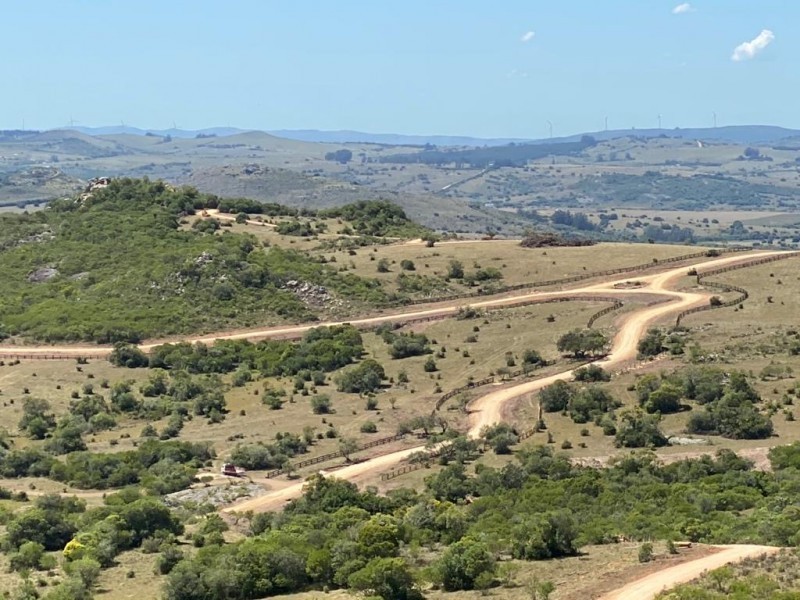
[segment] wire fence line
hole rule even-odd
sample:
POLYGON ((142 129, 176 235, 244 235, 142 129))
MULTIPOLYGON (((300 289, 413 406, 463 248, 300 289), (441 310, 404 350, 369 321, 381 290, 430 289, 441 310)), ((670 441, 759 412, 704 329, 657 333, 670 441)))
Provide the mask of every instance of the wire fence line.
POLYGON ((719 290, 724 293, 735 292, 739 294, 736 298, 726 301, 721 301, 684 310, 676 316, 676 326, 680 325, 684 318, 690 315, 716 309, 737 306, 741 304, 749 298, 749 292, 744 288, 727 283, 721 282, 703 281, 705 278, 732 271, 800 256, 799 252, 788 252, 761 258, 756 260, 695 273, 697 284, 719 290))

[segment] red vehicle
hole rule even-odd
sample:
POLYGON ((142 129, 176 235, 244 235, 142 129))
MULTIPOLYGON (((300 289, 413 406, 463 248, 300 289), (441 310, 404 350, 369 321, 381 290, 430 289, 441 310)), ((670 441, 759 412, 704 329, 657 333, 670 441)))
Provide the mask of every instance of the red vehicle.
POLYGON ((243 477, 246 471, 242 468, 238 467, 232 463, 224 463, 220 473, 225 476, 238 477, 243 477))

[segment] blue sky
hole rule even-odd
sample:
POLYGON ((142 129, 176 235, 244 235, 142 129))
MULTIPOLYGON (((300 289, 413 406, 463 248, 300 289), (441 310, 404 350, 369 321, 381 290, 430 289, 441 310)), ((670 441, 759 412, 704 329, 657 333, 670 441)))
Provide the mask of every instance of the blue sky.
POLYGON ((602 129, 607 115, 610 128, 655 127, 660 113, 664 127, 711 126, 714 111, 720 124, 773 124, 800 128, 800 113, 795 110, 800 78, 794 59, 800 55, 800 2, 789 0, 696 0, 676 11, 682 0, 220 0, 30 0, 4 3, 0 11, 3 33, 0 37, 0 128, 54 128, 70 122, 93 126, 121 123, 147 128, 230 126, 258 129, 351 129, 376 132, 546 138, 550 120, 557 135, 602 129))

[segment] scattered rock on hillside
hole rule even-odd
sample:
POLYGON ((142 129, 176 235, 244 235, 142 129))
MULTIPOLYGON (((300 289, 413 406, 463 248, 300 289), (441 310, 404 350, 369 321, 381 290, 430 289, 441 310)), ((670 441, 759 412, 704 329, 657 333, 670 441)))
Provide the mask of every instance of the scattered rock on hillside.
POLYGON ((34 283, 41 283, 49 281, 57 276, 59 273, 57 269, 49 267, 42 267, 30 273, 27 278, 29 282, 34 283))
POLYGON ((210 504, 214 506, 218 506, 230 504, 237 500, 256 496, 266 493, 263 486, 247 482, 232 482, 226 485, 211 485, 207 487, 192 488, 166 495, 164 501, 168 506, 177 507, 186 502, 190 502, 198 504, 210 504))
POLYGON ((668 438, 669 445, 676 446, 701 445, 706 445, 710 443, 707 439, 672 436, 668 438))
POLYGON ((331 295, 325 287, 302 281, 292 280, 285 282, 284 287, 292 292, 305 303, 313 306, 329 308, 335 306, 341 306, 342 302, 331 295))

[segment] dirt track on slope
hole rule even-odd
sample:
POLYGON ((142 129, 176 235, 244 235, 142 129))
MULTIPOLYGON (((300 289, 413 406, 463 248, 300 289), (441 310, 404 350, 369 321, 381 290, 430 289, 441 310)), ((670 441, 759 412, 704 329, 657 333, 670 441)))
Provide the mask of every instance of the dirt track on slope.
MULTIPOLYGON (((205 335, 155 340, 138 346, 146 352, 164 343, 180 341, 193 343, 198 342, 211 344, 218 340, 246 340, 255 341, 268 338, 294 338, 315 327, 340 325, 346 323, 359 327, 375 326, 387 322, 403 322, 433 318, 445 318, 455 314, 461 307, 470 306, 477 308, 504 308, 547 301, 557 298, 598 295, 617 297, 655 293, 682 301, 708 299, 705 295, 681 293, 665 290, 665 283, 686 273, 693 266, 713 267, 751 260, 778 253, 769 251, 729 257, 696 263, 675 268, 660 274, 637 277, 631 273, 625 278, 566 290, 549 292, 529 292, 513 295, 505 295, 478 301, 461 299, 443 302, 431 308, 384 314, 358 319, 330 322, 321 322, 289 326, 278 326, 249 330, 225 331, 205 335), (651 284, 637 289, 616 289, 613 285, 627 282, 632 277, 651 284)), ((58 345, 48 346, 6 345, 0 347, 0 357, 34 359, 38 356, 63 358, 86 357, 98 358, 107 357, 113 349, 109 346, 93 345, 58 345)), ((665 314, 681 308, 678 304, 666 304, 658 314, 665 314)), ((635 347, 636 343, 632 329, 629 338, 625 345, 635 347)))
MULTIPOLYGON (((669 290, 667 286, 673 281, 685 275, 689 268, 682 266, 664 273, 636 278, 647 284, 636 293, 658 293, 675 300, 667 303, 644 308, 627 316, 613 341, 611 350, 606 358, 595 363, 608 369, 618 367, 635 359, 638 341, 647 327, 662 317, 708 301, 710 295, 669 290)), ((469 437, 478 437, 483 427, 507 420, 506 416, 517 400, 555 381, 572 378, 573 369, 555 375, 488 393, 475 400, 470 406, 470 420, 469 437)), ((414 453, 425 449, 421 446, 379 456, 338 470, 333 475, 338 478, 357 482, 395 465, 414 453)), ((223 509, 223 513, 246 511, 262 512, 279 510, 286 502, 302 495, 303 482, 299 482, 276 492, 263 495, 223 509)), ((616 280, 609 282, 564 292, 572 295, 583 292, 606 294, 612 292, 614 284, 625 280, 616 280)), ((735 256, 702 263, 706 267, 715 267, 743 261, 743 257, 735 256)), ((764 252, 748 255, 748 259, 759 259, 774 252, 764 252)), ((494 301, 471 304, 477 308, 494 301)))
POLYGON ((716 546, 720 551, 702 558, 667 568, 632 582, 612 592, 603 595, 597 600, 651 600, 663 591, 680 584, 688 582, 699 577, 706 571, 712 570, 744 559, 761 555, 777 553, 781 549, 776 547, 751 545, 729 545, 725 546, 716 546))

